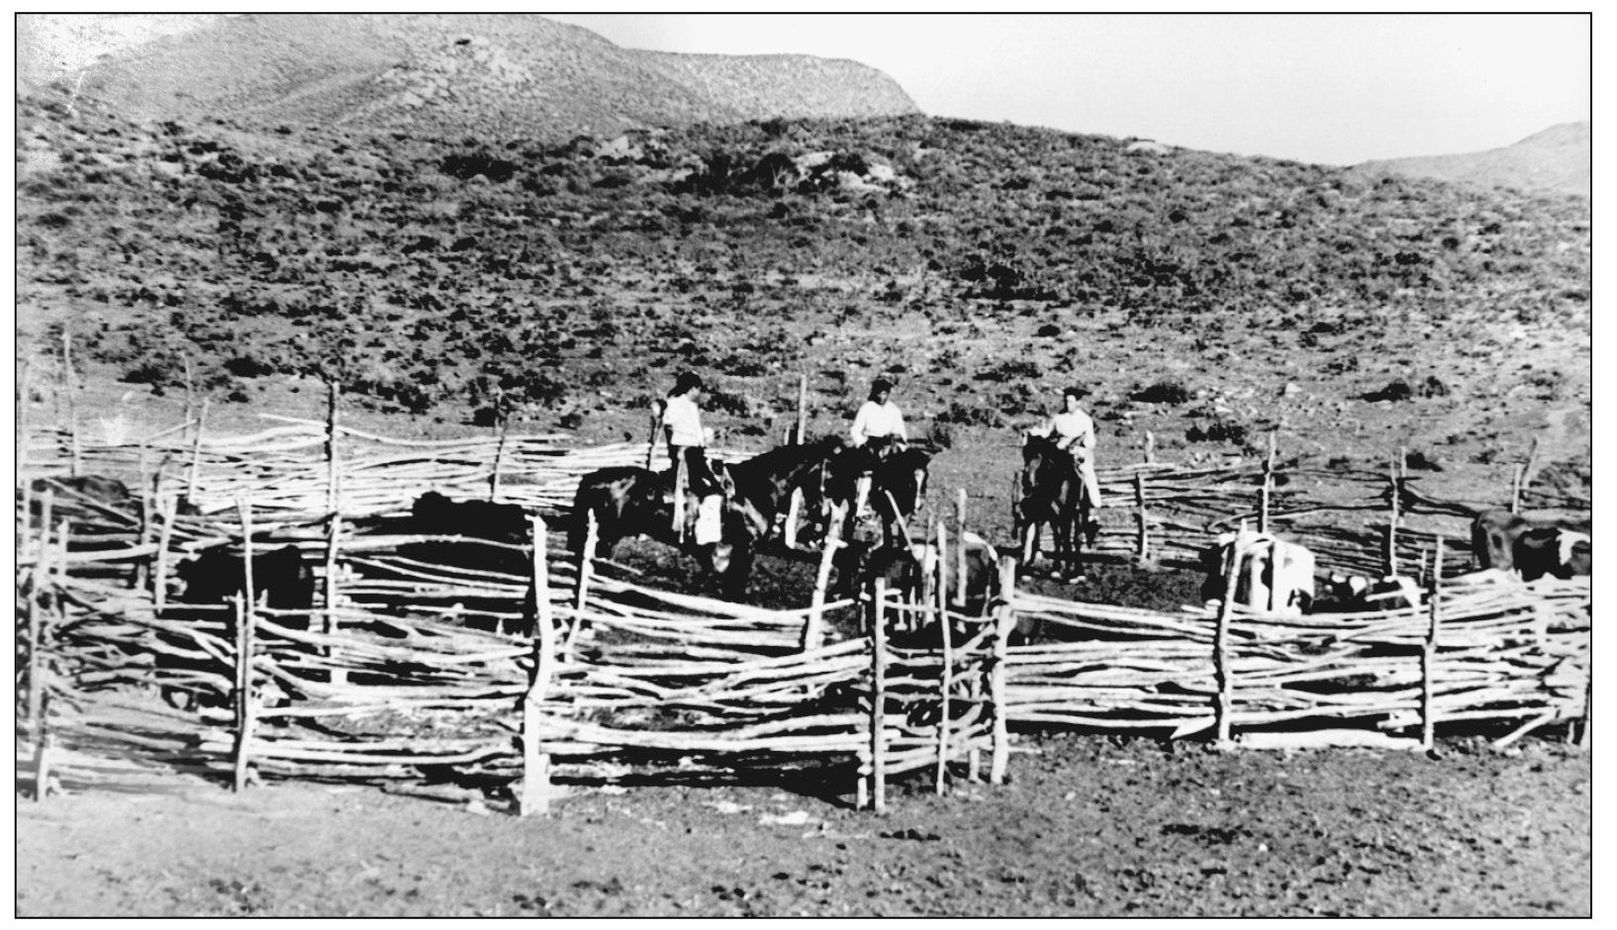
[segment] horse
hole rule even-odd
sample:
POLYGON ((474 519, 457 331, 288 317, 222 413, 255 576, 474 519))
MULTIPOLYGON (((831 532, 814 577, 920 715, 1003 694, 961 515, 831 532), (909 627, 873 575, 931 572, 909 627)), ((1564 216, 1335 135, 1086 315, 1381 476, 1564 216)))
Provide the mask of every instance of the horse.
MULTIPOLYGON (((859 480, 868 473, 871 479, 867 502, 882 524, 883 546, 889 547, 908 541, 907 522, 925 498, 931 455, 924 449, 910 446, 877 458, 872 465, 872 452, 867 448, 848 447, 829 457, 821 470, 805 484, 809 513, 818 510, 821 519, 827 519, 837 506, 844 506, 849 531, 858 515, 854 511, 859 480)), ((851 538, 853 534, 845 530, 844 537, 851 538)))
POLYGON ((1053 555, 1058 573, 1065 564, 1070 573, 1077 573, 1082 547, 1093 549, 1099 526, 1091 517, 1093 504, 1070 455, 1059 449, 1049 437, 1024 433, 1022 448, 1021 495, 1016 507, 1017 532, 1022 544, 1023 565, 1030 565, 1039 552, 1040 526, 1049 524, 1056 546, 1053 555))
POLYGON ((589 512, 596 516, 598 535, 593 557, 609 558, 619 541, 630 536, 644 536, 679 547, 695 557, 705 572, 718 577, 727 596, 744 597, 756 548, 770 535, 777 515, 784 509, 795 489, 803 487, 842 446, 841 438, 831 437, 814 444, 782 446, 741 462, 715 469, 726 491, 718 542, 696 543, 695 528, 699 500, 687 491, 683 534, 673 526, 672 472, 660 473, 636 466, 612 466, 584 475, 575 494, 568 547, 574 554, 583 554, 589 512))

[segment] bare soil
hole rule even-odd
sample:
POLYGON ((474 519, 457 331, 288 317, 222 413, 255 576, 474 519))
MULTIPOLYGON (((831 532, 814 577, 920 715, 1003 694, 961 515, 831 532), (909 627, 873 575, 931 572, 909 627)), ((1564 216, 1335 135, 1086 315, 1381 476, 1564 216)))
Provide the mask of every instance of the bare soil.
POLYGON ((1074 735, 1022 737, 1007 786, 964 784, 937 798, 926 776, 895 785, 885 816, 851 809, 847 785, 570 788, 546 817, 510 817, 502 799, 467 796, 449 801, 397 795, 366 787, 271 783, 234 796, 218 785, 176 778, 31 802, 18 794, 17 907, 18 916, 298 916, 391 915, 480 916, 1100 915, 1165 916, 1588 916, 1591 911, 1591 773, 1588 755, 1566 743, 1534 739, 1498 753, 1474 738, 1443 741, 1434 755, 1357 749, 1216 752, 1199 745, 1074 735))

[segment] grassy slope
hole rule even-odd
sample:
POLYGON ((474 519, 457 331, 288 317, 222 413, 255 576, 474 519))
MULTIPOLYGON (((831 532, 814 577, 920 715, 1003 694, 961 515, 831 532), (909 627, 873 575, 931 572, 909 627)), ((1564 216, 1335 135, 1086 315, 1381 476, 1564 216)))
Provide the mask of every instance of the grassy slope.
POLYGON ((1585 201, 1395 179, 1370 181, 1334 168, 1182 150, 1160 157, 1127 154, 1120 139, 926 118, 705 126, 640 137, 630 153, 600 154, 598 145, 312 131, 259 135, 221 124, 137 126, 83 108, 69 121, 60 106, 27 101, 19 117, 19 330, 39 346, 52 325, 71 318, 99 398, 152 384, 172 397, 188 353, 212 396, 265 408, 319 409, 299 375, 339 376, 355 404, 380 413, 417 412, 392 431, 458 431, 502 390, 520 420, 579 427, 592 439, 643 432, 645 403, 684 366, 708 371, 718 386, 709 419, 755 445, 785 426, 800 372, 809 372, 816 426, 839 429, 876 373, 900 375, 900 400, 918 423, 1002 463, 1018 426, 1036 421, 1060 384, 1085 384, 1109 454, 1131 458, 1149 428, 1168 455, 1256 449, 1278 427, 1283 451, 1376 461, 1406 442, 1455 480, 1499 489, 1535 434, 1547 440, 1546 461, 1588 461, 1590 236, 1585 201), (773 188, 751 168, 772 153, 828 152, 865 180, 850 188, 824 172, 773 188), (1149 403, 1133 395, 1159 382, 1185 389, 1182 403, 1149 403), (1370 400, 1394 381, 1415 389, 1409 400, 1370 400), (891 166, 898 180, 886 184, 870 165, 891 166))

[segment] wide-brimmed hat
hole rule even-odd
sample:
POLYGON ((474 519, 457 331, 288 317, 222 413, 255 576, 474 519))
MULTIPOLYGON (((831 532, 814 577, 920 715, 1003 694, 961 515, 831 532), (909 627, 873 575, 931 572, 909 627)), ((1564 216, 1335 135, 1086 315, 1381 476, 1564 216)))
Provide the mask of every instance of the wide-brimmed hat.
POLYGON ((895 387, 894 382, 884 377, 878 377, 872 381, 871 390, 872 393, 878 393, 884 390, 890 390, 895 387))
POLYGON ((682 394, 694 388, 699 389, 704 385, 700 376, 693 372, 687 371, 678 375, 671 393, 676 394, 682 394))

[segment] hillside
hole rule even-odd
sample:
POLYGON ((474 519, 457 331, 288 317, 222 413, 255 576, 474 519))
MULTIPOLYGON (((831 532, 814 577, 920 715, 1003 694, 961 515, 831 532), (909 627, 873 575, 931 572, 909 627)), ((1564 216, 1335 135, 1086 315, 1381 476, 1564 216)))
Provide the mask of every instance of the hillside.
POLYGON ((1559 124, 1506 147, 1474 153, 1373 161, 1356 166, 1354 170, 1373 176, 1391 174, 1499 187, 1550 191, 1589 196, 1591 181, 1591 149, 1590 126, 1588 122, 1559 124))
POLYGON ((440 134, 513 134, 558 141, 582 133, 615 133, 629 128, 733 122, 774 117, 858 117, 913 113, 915 105, 891 79, 862 64, 800 56, 747 57, 676 55, 620 48, 591 31, 528 14, 344 15, 262 15, 201 19, 194 29, 139 36, 143 41, 113 51, 80 72, 37 64, 27 73, 59 75, 55 81, 134 119, 192 121, 219 118, 258 128, 346 125, 365 130, 396 129, 440 134))
POLYGON ((1590 233, 1584 200, 1362 175, 1323 166, 1192 151, 1128 152, 1129 140, 915 116, 872 120, 776 120, 548 141, 317 129, 261 134, 220 122, 137 124, 86 105, 70 118, 64 100, 27 99, 19 105, 18 315, 23 339, 43 353, 71 320, 81 362, 108 404, 125 392, 172 404, 191 362, 217 413, 318 410, 318 376, 339 379, 351 409, 409 415, 408 429, 459 431, 504 409, 520 424, 582 428, 588 438, 644 436, 646 403, 687 366, 711 376, 710 419, 737 440, 756 444, 784 427, 806 371, 816 429, 841 429, 873 375, 894 374, 916 430, 943 441, 1009 442, 1046 412, 1061 384, 1084 384, 1111 454, 1134 457, 1148 429, 1166 455, 1258 450, 1274 428, 1287 451, 1383 465, 1400 443, 1425 467, 1508 488, 1509 468, 1539 436, 1545 457, 1588 475, 1590 233))

